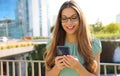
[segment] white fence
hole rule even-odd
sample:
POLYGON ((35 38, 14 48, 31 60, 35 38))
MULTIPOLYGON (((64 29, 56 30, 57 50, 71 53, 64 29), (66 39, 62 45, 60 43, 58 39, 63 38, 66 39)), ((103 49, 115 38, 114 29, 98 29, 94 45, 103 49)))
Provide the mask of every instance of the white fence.
MULTIPOLYGON (((0 76, 44 76, 44 66, 43 68, 44 64, 44 61, 36 60, 0 60, 0 76)), ((114 66, 114 76, 117 76, 118 72, 117 74, 117 66, 120 66, 120 64, 116 63, 100 63, 102 67, 103 65, 104 69, 104 76, 107 76, 107 68, 106 70, 107 66, 114 66)))
MULTIPOLYGON (((101 67, 103 64, 104 70, 104 76, 108 76, 107 73, 107 67, 109 66, 113 66, 114 68, 114 75, 111 76, 118 76, 117 67, 119 66, 120 68, 120 63, 100 63, 101 67)), ((120 76, 120 75, 119 74, 119 76, 120 76)))
POLYGON ((44 65, 44 61, 32 60, 0 60, 0 76, 44 76, 42 75, 42 71, 43 69, 41 68, 42 62, 44 65), (36 66, 38 67, 35 67, 36 66), (39 74, 36 74, 37 73, 39 74))

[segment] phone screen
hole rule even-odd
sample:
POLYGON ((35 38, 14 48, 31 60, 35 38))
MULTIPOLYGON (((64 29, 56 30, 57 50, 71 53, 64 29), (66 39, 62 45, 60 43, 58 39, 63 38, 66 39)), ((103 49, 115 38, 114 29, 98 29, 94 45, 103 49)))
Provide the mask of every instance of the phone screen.
POLYGON ((57 46, 57 56, 68 55, 70 54, 70 50, 69 47, 65 46, 57 46))

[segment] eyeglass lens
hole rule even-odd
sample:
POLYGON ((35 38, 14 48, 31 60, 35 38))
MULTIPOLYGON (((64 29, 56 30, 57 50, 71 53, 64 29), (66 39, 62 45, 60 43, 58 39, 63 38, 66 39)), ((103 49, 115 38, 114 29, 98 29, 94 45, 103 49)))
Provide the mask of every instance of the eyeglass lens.
POLYGON ((68 22, 68 19, 70 19, 70 21, 74 22, 78 20, 78 15, 76 14, 74 14, 70 17, 66 17, 64 14, 61 19, 61 20, 63 23, 68 22))

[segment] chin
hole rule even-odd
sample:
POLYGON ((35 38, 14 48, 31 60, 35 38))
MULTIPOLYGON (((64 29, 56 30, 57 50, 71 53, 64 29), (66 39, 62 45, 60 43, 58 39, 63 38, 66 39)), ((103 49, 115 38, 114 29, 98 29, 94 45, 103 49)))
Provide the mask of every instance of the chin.
POLYGON ((75 32, 67 32, 67 34, 75 34, 75 32))

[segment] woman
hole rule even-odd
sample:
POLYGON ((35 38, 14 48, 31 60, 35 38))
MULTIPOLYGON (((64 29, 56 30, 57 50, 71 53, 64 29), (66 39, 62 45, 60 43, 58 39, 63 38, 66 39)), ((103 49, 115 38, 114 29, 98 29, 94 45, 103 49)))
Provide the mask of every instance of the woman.
POLYGON ((86 21, 85 23, 85 18, 82 11, 78 5, 72 0, 64 2, 59 11, 57 19, 56 24, 53 31, 53 37, 50 42, 47 48, 47 54, 45 59, 46 69, 46 76, 100 76, 100 58, 101 48, 101 44, 99 40, 95 38, 91 38, 90 32, 88 31, 86 21), (58 56, 56 56, 56 46, 59 46, 57 45, 61 45, 70 47, 70 55, 58 56))

